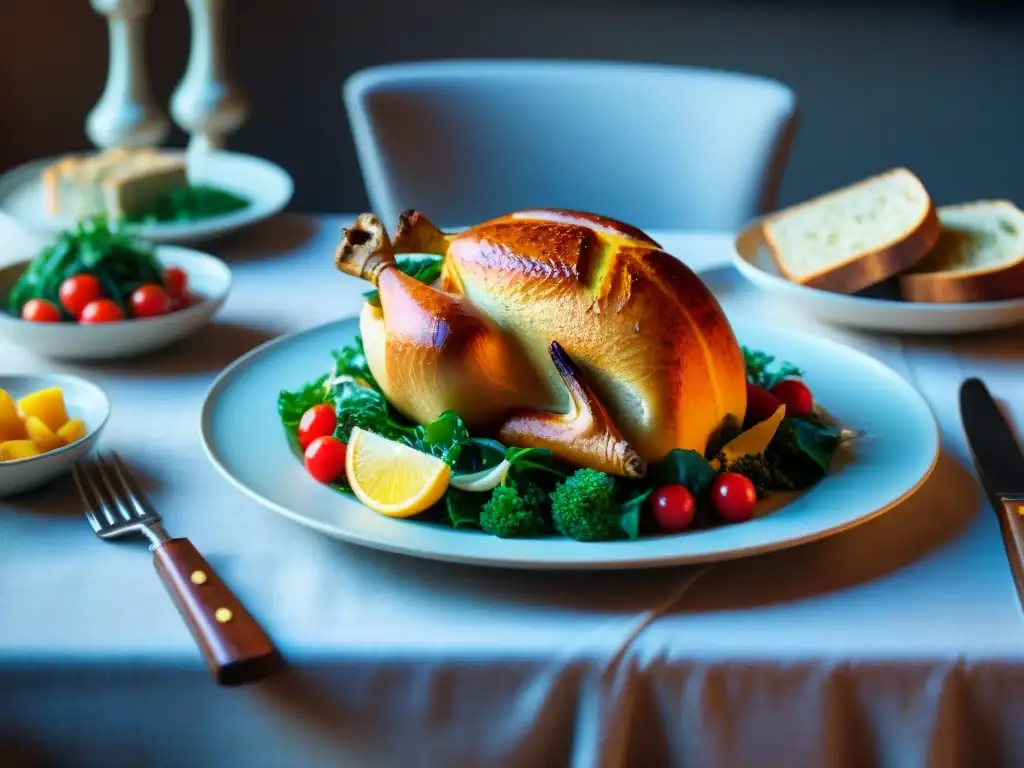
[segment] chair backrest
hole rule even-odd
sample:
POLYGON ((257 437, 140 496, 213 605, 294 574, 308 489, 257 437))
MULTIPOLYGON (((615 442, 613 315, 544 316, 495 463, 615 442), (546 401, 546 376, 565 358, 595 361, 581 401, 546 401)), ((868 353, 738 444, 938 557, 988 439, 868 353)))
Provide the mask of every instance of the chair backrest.
POLYGON ((393 64, 362 70, 346 80, 343 95, 370 204, 389 226, 403 208, 416 208, 443 226, 467 225, 520 209, 543 207, 592 211, 650 229, 735 229, 751 218, 773 208, 796 125, 797 103, 794 93, 784 84, 757 76, 695 68, 612 62, 523 60, 454 60, 393 64))

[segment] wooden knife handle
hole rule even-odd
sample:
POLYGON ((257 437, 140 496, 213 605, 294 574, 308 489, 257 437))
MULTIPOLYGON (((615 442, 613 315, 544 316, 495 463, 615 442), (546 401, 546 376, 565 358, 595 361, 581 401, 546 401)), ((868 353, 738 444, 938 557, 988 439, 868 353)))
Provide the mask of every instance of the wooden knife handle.
POLYGON ((1010 499, 1002 498, 996 507, 1004 542, 1016 587, 1024 607, 1024 499, 1010 499))
POLYGON ((153 551, 155 567, 199 647, 212 674, 220 685, 239 685, 258 680, 276 671, 282 664, 282 659, 270 639, 187 538, 173 538, 159 545, 153 551))

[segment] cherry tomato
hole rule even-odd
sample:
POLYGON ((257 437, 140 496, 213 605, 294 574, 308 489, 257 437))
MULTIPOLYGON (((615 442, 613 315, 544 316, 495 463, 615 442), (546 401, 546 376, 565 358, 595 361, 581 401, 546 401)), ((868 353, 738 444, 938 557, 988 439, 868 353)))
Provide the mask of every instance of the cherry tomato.
POLYGON ((131 302, 133 315, 138 318, 154 317, 167 314, 171 308, 171 301, 167 294, 162 287, 154 283, 142 285, 131 294, 131 302))
POLYGON ((696 510, 696 502, 692 493, 685 487, 679 484, 670 484, 658 488, 653 494, 651 503, 654 519, 663 531, 671 533, 683 532, 692 523, 696 510))
POLYGON ((169 267, 164 270, 163 279, 163 287, 172 300, 181 299, 186 296, 188 289, 188 277, 186 272, 179 267, 169 267))
POLYGON ((102 298, 103 294, 101 283, 96 277, 88 274, 79 274, 66 279, 60 285, 58 294, 60 303, 69 314, 76 318, 80 317, 85 307, 92 302, 102 298))
POLYGON ((171 298, 171 305, 170 312, 176 312, 185 309, 191 306, 193 302, 190 296, 186 295, 178 298, 171 298))
POLYGON ((313 440, 304 451, 304 464, 309 474, 316 480, 323 483, 329 483, 337 480, 345 474, 345 468, 347 447, 345 443, 331 436, 322 436, 313 440))
POLYGON ((710 496, 712 505, 718 514, 724 519, 731 522, 743 522, 752 518, 757 500, 755 487, 750 479, 737 473, 725 472, 718 475, 713 482, 710 489, 710 496))
POLYGON ((781 403, 778 397, 758 385, 747 383, 747 407, 744 424, 748 427, 765 420, 774 414, 781 403))
POLYGON ((337 425, 336 415, 333 407, 327 404, 318 404, 308 409, 301 418, 297 430, 299 443, 303 450, 315 439, 323 436, 332 435, 337 425))
POLYGON ((22 319, 32 322, 60 322, 62 318, 60 311, 55 305, 48 301, 41 299, 31 299, 22 306, 21 315, 22 319))
POLYGON ((116 322, 124 320, 124 315, 120 307, 113 301, 109 299, 100 299, 87 304, 84 308, 79 318, 79 323, 84 324, 94 324, 112 322, 116 322))
POLYGON ((796 379, 787 379, 777 383, 771 390, 770 394, 775 396, 781 402, 786 405, 786 417, 803 418, 811 415, 814 403, 813 396, 809 388, 802 382, 796 379))

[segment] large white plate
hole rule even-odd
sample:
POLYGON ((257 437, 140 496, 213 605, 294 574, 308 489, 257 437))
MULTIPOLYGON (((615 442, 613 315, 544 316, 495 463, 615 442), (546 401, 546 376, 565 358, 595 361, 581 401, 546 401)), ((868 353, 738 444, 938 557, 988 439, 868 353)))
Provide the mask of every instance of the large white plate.
POLYGON ((775 512, 749 522, 685 534, 616 542, 582 543, 565 539, 503 540, 472 531, 455 530, 438 525, 386 518, 312 480, 289 447, 276 413, 276 398, 281 388, 293 388, 325 372, 331 364, 330 351, 347 343, 357 331, 357 320, 350 318, 268 342, 235 361, 214 382, 201 411, 201 438, 210 460, 230 482, 261 504, 304 525, 355 544, 425 558, 491 566, 546 569, 624 569, 723 560, 784 548, 817 539, 861 523, 883 512, 911 494, 930 474, 938 455, 938 429, 930 409, 918 393, 890 369, 868 356, 828 340, 773 329, 751 322, 733 322, 743 343, 769 351, 806 369, 806 380, 820 402, 844 424, 868 432, 834 474, 775 512))
MULTIPOLYGON (((165 243, 181 243, 194 242, 223 235, 263 220, 281 211, 291 199, 294 188, 293 180, 287 172, 273 163, 257 157, 226 151, 212 151, 189 160, 189 178, 194 183, 208 183, 238 194, 252 201, 246 208, 233 213, 189 223, 133 226, 132 230, 149 241, 165 243)), ((60 158, 52 157, 19 166, 0 177, 0 210, 32 230, 47 234, 57 234, 75 224, 70 217, 50 215, 45 211, 40 176, 42 169, 60 158)), ((182 154, 181 151, 168 150, 168 154, 182 154)))
POLYGON ((740 232, 736 239, 732 259, 739 272, 753 284, 794 309, 829 323, 872 331, 912 334, 964 334, 1010 327, 1024 323, 1024 299, 953 304, 909 302, 900 300, 889 286, 877 286, 855 295, 847 295, 801 286, 786 279, 779 274, 763 238, 761 221, 755 221, 740 232))

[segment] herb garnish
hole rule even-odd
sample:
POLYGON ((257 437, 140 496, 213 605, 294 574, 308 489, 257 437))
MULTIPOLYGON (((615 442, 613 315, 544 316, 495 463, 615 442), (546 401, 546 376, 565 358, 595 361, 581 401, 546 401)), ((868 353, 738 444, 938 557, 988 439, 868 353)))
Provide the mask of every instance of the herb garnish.
POLYGON ((800 378, 803 374, 803 370, 788 362, 779 362, 775 370, 771 370, 776 364, 776 358, 762 351, 752 350, 743 345, 742 349, 745 361, 748 381, 766 390, 770 390, 774 386, 781 381, 788 378, 800 378))

